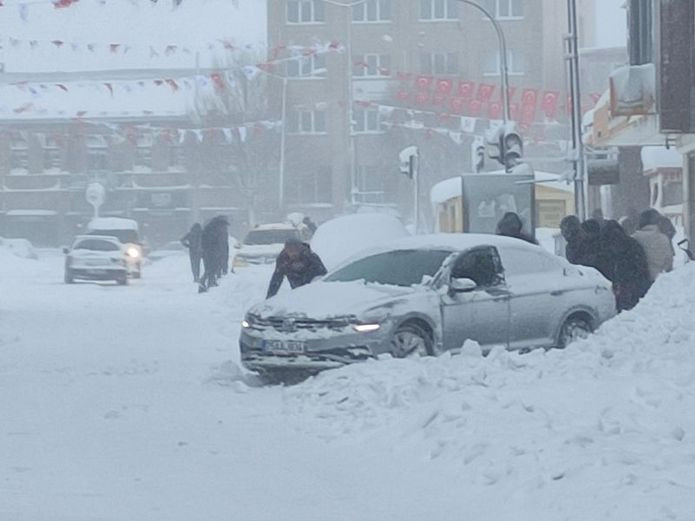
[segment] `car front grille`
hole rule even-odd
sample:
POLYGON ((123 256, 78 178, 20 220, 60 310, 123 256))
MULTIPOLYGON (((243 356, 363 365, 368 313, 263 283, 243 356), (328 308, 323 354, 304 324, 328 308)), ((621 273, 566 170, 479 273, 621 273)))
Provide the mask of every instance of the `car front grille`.
POLYGON ((349 326, 351 322, 348 318, 319 320, 304 318, 293 318, 271 317, 266 318, 258 317, 252 317, 250 321, 251 327, 258 330, 263 330, 272 329, 279 332, 312 331, 318 331, 323 329, 340 330, 349 326))

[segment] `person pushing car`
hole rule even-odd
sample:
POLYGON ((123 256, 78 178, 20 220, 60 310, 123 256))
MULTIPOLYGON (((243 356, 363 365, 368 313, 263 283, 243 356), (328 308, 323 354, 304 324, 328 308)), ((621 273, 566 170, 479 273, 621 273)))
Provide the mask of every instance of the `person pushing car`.
POLYGON ((325 275, 327 271, 323 263, 318 255, 312 251, 309 245, 296 239, 293 239, 286 242, 284 247, 277 259, 275 269, 270 282, 266 298, 270 298, 276 295, 280 288, 285 277, 286 277, 292 289, 308 284, 318 277, 325 275))

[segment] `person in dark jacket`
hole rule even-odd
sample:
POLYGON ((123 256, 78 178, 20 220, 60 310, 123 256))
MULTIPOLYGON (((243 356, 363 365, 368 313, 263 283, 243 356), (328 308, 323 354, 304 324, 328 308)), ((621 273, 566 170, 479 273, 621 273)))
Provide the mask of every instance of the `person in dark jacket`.
POLYGON ((228 220, 223 216, 217 216, 209 221, 203 229, 202 234, 201 241, 204 272, 203 276, 200 280, 199 291, 201 293, 206 291, 211 287, 217 286, 217 281, 220 274, 223 270, 223 263, 228 262, 224 255, 228 255, 225 245, 228 234, 228 220))
POLYGON ((202 256, 202 247, 201 243, 202 237, 202 227, 199 223, 195 223, 190 230, 181 240, 181 244, 189 250, 189 255, 192 273, 194 282, 199 282, 202 256))
POLYGON ((602 230, 599 243, 600 249, 601 264, 607 273, 603 273, 613 284, 618 312, 631 309, 645 296, 651 285, 649 269, 646 255, 641 245, 634 239, 627 235, 619 223, 615 221, 606 221, 602 230))
POLYGON ((523 223, 519 215, 513 212, 508 212, 502 217, 497 226, 497 235, 505 236, 520 239, 532 244, 538 245, 538 242, 534 238, 523 232, 523 223))
POLYGON ((574 215, 564 217, 560 224, 561 234, 567 243, 565 256, 570 263, 575 264, 582 264, 581 260, 584 256, 584 244, 586 239, 586 235, 581 226, 579 219, 574 215))
POLYGON ((276 295, 280 288, 285 277, 286 277, 292 289, 308 284, 317 277, 325 275, 327 271, 319 256, 310 249, 309 245, 295 239, 286 242, 283 250, 278 257, 276 261, 276 267, 270 282, 266 298, 270 298, 276 295))

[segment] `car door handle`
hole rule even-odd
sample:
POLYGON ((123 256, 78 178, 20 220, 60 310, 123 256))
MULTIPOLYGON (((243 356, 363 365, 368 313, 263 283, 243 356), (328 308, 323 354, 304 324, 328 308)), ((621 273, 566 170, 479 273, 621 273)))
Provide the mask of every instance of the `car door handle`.
POLYGON ((560 296, 564 294, 565 292, 565 290, 553 290, 555 291, 551 291, 550 294, 552 296, 560 296))

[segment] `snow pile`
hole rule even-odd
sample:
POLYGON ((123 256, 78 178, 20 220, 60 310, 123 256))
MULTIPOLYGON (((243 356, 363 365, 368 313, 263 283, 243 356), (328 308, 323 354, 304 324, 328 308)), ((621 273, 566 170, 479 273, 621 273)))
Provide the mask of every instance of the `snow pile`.
POLYGON ((483 359, 476 345, 466 344, 462 355, 416 360, 381 360, 328 372, 286 392, 286 413, 298 417, 299 428, 331 440, 385 442, 394 450, 411 451, 433 460, 442 459, 460 469, 460 486, 481 486, 480 495, 471 490, 472 508, 510 493, 510 505, 497 505, 488 512, 488 519, 515 519, 512 508, 534 504, 534 519, 603 519, 611 513, 613 519, 687 519, 695 509, 695 502, 687 488, 695 481, 695 416, 695 321, 695 294, 693 287, 695 265, 689 265, 659 280, 650 294, 636 309, 605 324, 597 334, 562 351, 538 351, 524 356, 498 349, 483 359), (583 512, 584 517, 565 517, 559 514, 583 512), (485 490, 495 484, 494 493, 485 490))
POLYGON ((0 237, 0 255, 6 252, 20 258, 29 259, 37 259, 38 256, 31 242, 25 239, 5 239, 0 237))
POLYGON ((329 271, 335 268, 341 263, 363 250, 382 245, 385 242, 408 236, 408 232, 400 221, 396 217, 383 213, 364 213, 344 216, 328 221, 319 226, 311 242, 312 249, 319 255, 329 271))

